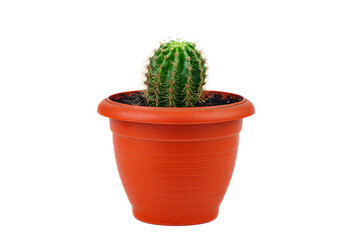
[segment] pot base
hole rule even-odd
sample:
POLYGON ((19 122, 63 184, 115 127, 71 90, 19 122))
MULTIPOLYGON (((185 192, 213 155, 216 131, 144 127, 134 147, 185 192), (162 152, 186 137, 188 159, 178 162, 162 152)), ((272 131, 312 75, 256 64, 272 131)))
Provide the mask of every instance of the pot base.
POLYGON ((169 215, 167 216, 161 215, 163 216, 158 216, 152 212, 147 212, 135 210, 133 208, 133 214, 136 219, 142 222, 159 225, 176 226, 194 225, 206 223, 214 220, 218 217, 219 209, 216 209, 205 213, 199 214, 198 213, 178 216, 173 216, 169 215))

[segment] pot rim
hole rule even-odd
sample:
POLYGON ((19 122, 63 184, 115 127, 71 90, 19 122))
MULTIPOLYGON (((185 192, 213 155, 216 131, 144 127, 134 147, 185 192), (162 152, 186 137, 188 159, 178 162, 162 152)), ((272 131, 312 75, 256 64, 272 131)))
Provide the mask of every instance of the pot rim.
POLYGON ((248 100, 240 95, 232 93, 209 90, 205 90, 206 93, 218 93, 228 95, 232 95, 235 97, 242 97, 241 101, 234 103, 214 106, 194 107, 162 107, 142 106, 138 106, 120 103, 111 100, 110 98, 119 94, 129 94, 142 91, 140 90, 133 91, 128 91, 114 94, 101 101, 98 107, 98 114, 114 119, 132 122, 152 123, 169 124, 186 124, 209 123, 223 122, 241 119, 253 115, 255 111, 253 104, 248 100))

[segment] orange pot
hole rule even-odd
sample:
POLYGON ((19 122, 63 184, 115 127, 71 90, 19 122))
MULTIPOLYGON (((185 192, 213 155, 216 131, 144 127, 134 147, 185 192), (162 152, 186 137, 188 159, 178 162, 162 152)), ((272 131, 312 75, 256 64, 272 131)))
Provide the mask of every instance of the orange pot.
MULTIPOLYGON (((237 154, 239 135, 242 125, 242 119, 254 114, 254 108, 251 102, 244 98, 240 102, 224 105, 208 107, 173 108, 134 106, 115 102, 110 99, 118 99, 121 94, 132 94, 136 91, 116 94, 105 99, 99 104, 98 113, 110 118, 110 127, 113 133, 113 139, 116 161, 121 180, 132 207, 134 216, 141 221, 155 224, 168 225, 188 225, 209 222, 217 217, 219 208, 229 184, 233 171, 237 154)), ((224 96, 229 95, 236 97, 241 97, 238 95, 216 91, 224 96)), ((215 91, 207 91, 206 94, 210 94, 215 91)))

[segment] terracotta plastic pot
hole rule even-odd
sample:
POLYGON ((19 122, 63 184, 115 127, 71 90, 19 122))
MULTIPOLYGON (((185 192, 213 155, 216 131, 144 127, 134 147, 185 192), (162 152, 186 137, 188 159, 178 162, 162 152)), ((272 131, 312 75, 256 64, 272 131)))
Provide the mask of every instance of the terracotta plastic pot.
MULTIPOLYGON (((110 118, 110 127, 113 133, 113 139, 116 161, 121 180, 132 207, 134 216, 141 221, 155 224, 168 225, 189 225, 209 222, 217 217, 220 206, 231 179, 237 154, 239 135, 242 125, 242 119, 254 114, 254 108, 251 102, 244 97, 240 102, 212 107, 172 108, 135 106, 118 103, 113 100, 124 94, 133 94, 135 91, 111 95, 99 104, 98 113, 110 118)), ((231 95, 237 98, 243 98, 238 95, 221 92, 216 92, 224 96, 231 95)), ((215 91, 207 91, 206 94, 214 93, 215 91)))

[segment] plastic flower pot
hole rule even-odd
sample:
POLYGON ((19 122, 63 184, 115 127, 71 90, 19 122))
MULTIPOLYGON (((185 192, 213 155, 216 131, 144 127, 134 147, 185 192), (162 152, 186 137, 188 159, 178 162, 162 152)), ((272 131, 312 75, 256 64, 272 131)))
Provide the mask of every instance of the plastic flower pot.
POLYGON ((237 155, 239 136, 244 118, 254 114, 254 107, 250 101, 238 95, 224 92, 206 91, 206 94, 219 93, 223 96, 231 95, 243 99, 236 103, 207 107, 172 108, 162 107, 134 106, 113 101, 125 94, 130 95, 136 91, 111 95, 99 104, 98 113, 110 119, 110 127, 113 134, 113 141, 117 166, 124 189, 132 206, 133 214, 138 220, 149 223, 165 225, 188 225, 204 223, 214 220, 218 214, 220 205, 228 188, 234 168, 237 155))

